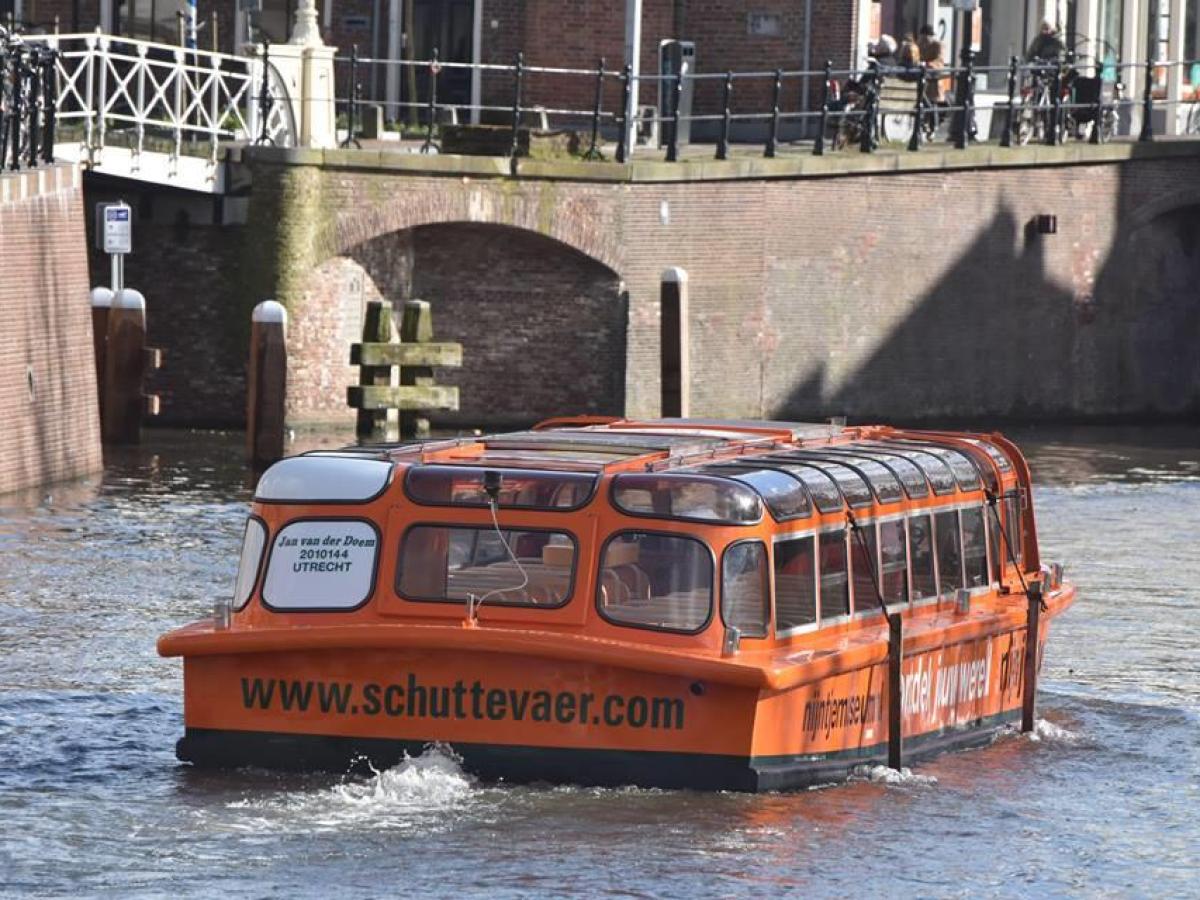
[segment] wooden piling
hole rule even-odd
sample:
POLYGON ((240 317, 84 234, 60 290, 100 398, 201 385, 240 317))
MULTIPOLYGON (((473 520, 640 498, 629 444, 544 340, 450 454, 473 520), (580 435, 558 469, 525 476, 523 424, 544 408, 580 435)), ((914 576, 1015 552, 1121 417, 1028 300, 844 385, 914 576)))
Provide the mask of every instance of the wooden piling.
POLYGON ((279 302, 269 300, 258 304, 253 311, 247 392, 247 458, 252 465, 259 466, 271 463, 283 457, 285 440, 285 409, 287 369, 286 331, 287 311, 279 302))
POLYGON ((889 701, 888 706, 888 767, 899 771, 903 764, 902 686, 903 638, 902 617, 897 613, 889 613, 887 617, 889 629, 888 678, 889 701))
POLYGON ((1038 670, 1040 619, 1042 603, 1042 584, 1033 581, 1027 588, 1028 605, 1022 691, 1022 732, 1032 732, 1035 726, 1036 697, 1038 670))
MULTIPOLYGON (((414 299, 405 301, 400 332, 402 344, 424 344, 432 341, 433 330, 431 305, 428 301, 414 299)), ((420 411, 402 410, 398 413, 401 439, 425 437, 430 434, 430 422, 420 411)), ((433 369, 427 366, 402 366, 400 370, 400 386, 434 386, 433 369)))
POLYGON ((660 353, 661 413, 662 417, 687 417, 690 413, 690 379, 688 274, 683 268, 673 267, 663 271, 660 283, 660 296, 661 318, 660 326, 661 348, 660 353))
POLYGON ((143 387, 148 358, 146 344, 146 304, 142 293, 132 289, 122 289, 113 298, 108 317, 106 336, 102 432, 104 442, 112 444, 137 444, 140 440, 140 431, 145 402, 143 387))
POLYGON ((103 433, 107 335, 109 317, 114 295, 109 287, 99 286, 92 289, 90 296, 93 334, 93 343, 98 405, 103 433))
MULTIPOLYGON (((367 305, 362 336, 362 343, 392 343, 395 339, 395 327, 391 305, 380 301, 370 301, 367 305)), ((356 417, 356 436, 376 441, 388 441, 399 422, 395 411, 391 409, 360 409, 356 417)), ((359 386, 391 386, 392 366, 378 366, 363 364, 360 368, 359 386)))

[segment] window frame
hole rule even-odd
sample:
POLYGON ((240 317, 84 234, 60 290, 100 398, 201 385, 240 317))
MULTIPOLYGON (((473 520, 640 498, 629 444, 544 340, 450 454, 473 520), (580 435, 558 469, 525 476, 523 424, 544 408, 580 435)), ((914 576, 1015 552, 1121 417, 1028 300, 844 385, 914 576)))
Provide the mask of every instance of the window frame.
POLYGON ((678 471, 669 472, 618 472, 610 478, 607 493, 610 506, 620 514, 634 518, 662 522, 677 522, 697 524, 712 527, 753 527, 761 524, 766 516, 770 514, 766 502, 758 491, 749 484, 731 477, 710 474, 706 472, 694 473, 678 471), (759 503, 759 516, 752 521, 733 521, 726 519, 701 518, 638 512, 628 510, 617 502, 616 493, 618 480, 625 475, 644 475, 663 478, 690 478, 698 481, 709 480, 717 482, 728 482, 750 492, 759 503))
POLYGON ((602 477, 601 473, 571 471, 567 472, 542 469, 483 465, 457 465, 435 462, 410 465, 406 468, 402 481, 402 491, 406 500, 417 506, 435 509, 489 509, 490 503, 468 503, 440 502, 418 499, 410 489, 410 481, 413 473, 419 470, 442 469, 464 472, 474 472, 499 471, 502 476, 509 472, 515 475, 578 475, 592 478, 591 490, 583 501, 573 506, 516 506, 497 503, 497 509, 524 512, 570 513, 584 509, 596 499, 602 477))
POLYGON ((712 623, 715 616, 716 580, 719 562, 714 551, 708 542, 694 535, 671 531, 629 528, 624 528, 610 533, 601 544, 599 554, 596 560, 596 574, 594 594, 594 607, 603 621, 617 627, 629 628, 656 633, 676 634, 691 636, 702 634, 712 623), (701 625, 691 630, 660 627, 616 620, 605 614, 601 602, 602 573, 605 567, 604 562, 608 547, 613 541, 627 534, 634 534, 673 538, 690 541, 700 545, 707 552, 710 564, 708 615, 701 625))
POLYGON ((770 563, 772 620, 772 626, 776 640, 819 630, 822 626, 821 613, 819 552, 819 535, 822 530, 836 530, 826 526, 822 528, 811 528, 799 531, 773 534, 771 538, 770 563), (777 544, 808 538, 812 543, 812 566, 814 609, 814 621, 809 623, 781 630, 778 626, 778 614, 776 574, 775 565, 777 544))
POLYGON ((765 598, 766 614, 761 635, 739 630, 740 637, 751 639, 765 639, 769 637, 773 626, 774 599, 772 566, 773 558, 765 542, 760 538, 746 538, 736 540, 730 543, 722 550, 720 560, 720 599, 717 605, 721 623, 725 628, 739 627, 730 623, 725 616, 725 571, 726 559, 730 551, 739 546, 746 545, 758 545, 762 550, 765 569, 765 598))
MULTIPOLYGON (((400 538, 392 586, 393 594, 402 601, 417 603, 431 603, 444 605, 467 604, 467 599, 418 597, 401 593, 400 582, 403 572, 404 548, 411 533, 418 528, 460 529, 494 533, 495 529, 491 524, 477 525, 439 521, 418 521, 407 524, 400 538)), ((502 526, 501 531, 507 530, 548 534, 563 534, 570 538, 574 552, 567 592, 562 602, 555 604, 539 604, 497 600, 489 600, 486 606, 516 609, 559 610, 568 607, 575 594, 576 583, 580 567, 580 540, 572 530, 540 527, 522 527, 506 529, 502 526)))
POLYGON ((263 571, 263 581, 260 597, 263 608, 278 614, 341 613, 355 612, 368 604, 378 589, 378 578, 382 554, 382 531, 376 522, 362 517, 348 516, 307 516, 289 520, 276 531, 269 546, 266 565, 263 571), (376 545, 371 577, 365 597, 354 606, 322 607, 278 607, 271 604, 265 594, 266 579, 270 571, 270 565, 274 560, 275 542, 290 526, 308 522, 347 522, 367 524, 376 534, 376 545))
MULTIPOLYGON (((242 540, 244 546, 246 531, 249 527, 251 522, 257 522, 263 530, 263 543, 258 555, 254 577, 244 600, 239 603, 235 594, 232 610, 236 612, 243 610, 249 605, 259 585, 265 571, 265 565, 272 548, 271 531, 265 520, 256 514, 249 514, 247 518, 242 540)), ((237 582, 240 572, 241 553, 239 549, 239 569, 235 576, 234 590, 236 594, 237 582)))

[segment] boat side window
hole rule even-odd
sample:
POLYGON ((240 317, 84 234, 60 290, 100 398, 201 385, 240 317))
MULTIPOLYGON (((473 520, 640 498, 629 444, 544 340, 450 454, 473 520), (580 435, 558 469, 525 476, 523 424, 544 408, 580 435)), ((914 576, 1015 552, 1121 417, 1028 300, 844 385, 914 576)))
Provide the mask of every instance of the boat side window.
POLYGON ((396 592, 408 600, 464 603, 473 598, 488 605, 559 607, 566 603, 571 594, 576 557, 575 539, 563 532, 506 529, 499 533, 492 527, 417 525, 408 529, 404 536, 398 563, 396 592))
POLYGON ((878 610, 880 606, 880 600, 876 587, 878 576, 878 560, 876 530, 876 523, 861 524, 857 532, 851 530, 850 537, 854 592, 854 613, 867 613, 878 610))
POLYGON ((967 586, 973 588, 988 585, 988 573, 985 528, 982 507, 972 507, 961 511, 960 516, 962 525, 964 566, 967 586))
POLYGON ((488 468, 472 466, 418 465, 408 469, 404 484, 406 493, 412 501, 424 505, 486 507, 489 500, 484 483, 487 472, 498 473, 500 477, 497 504, 503 508, 526 508, 561 511, 577 509, 588 504, 598 481, 597 475, 573 472, 543 472, 520 469, 488 468))
POLYGON ((691 474, 620 474, 613 479, 611 498, 613 505, 629 515, 733 524, 754 524, 762 519, 763 502, 752 487, 730 478, 691 474))
POLYGON ((850 614, 849 584, 846 547, 846 529, 837 530, 823 533, 819 536, 820 558, 820 584, 821 618, 825 620, 850 614))
POLYGON ((766 637, 769 615, 769 584, 766 547, 761 541, 744 541, 729 546, 723 554, 722 567, 721 614, 726 626, 738 629, 742 636, 759 638, 766 637))
POLYGON ((880 523, 879 528, 882 577, 881 582, 885 603, 890 604, 908 602, 907 555, 905 543, 905 523, 901 518, 880 523))
POLYGON ((932 518, 927 514, 912 516, 908 523, 912 571, 913 595, 915 601, 937 595, 936 583, 932 518))
POLYGON ((945 595, 963 587, 962 558, 958 512, 953 510, 935 513, 935 526, 938 568, 941 594, 945 595))
POLYGON ((1004 512, 1007 540, 1014 558, 1020 564, 1023 560, 1023 525, 1021 517, 1021 497, 1018 491, 1010 491, 1004 495, 1004 512))
POLYGON ((234 592, 233 607, 236 611, 244 608, 252 593, 258 577, 267 534, 265 524, 257 517, 249 517, 246 523, 234 592))
POLYGON ((1001 579, 1003 571, 1003 549, 1000 534, 1000 522, 998 516, 998 506, 988 506, 984 512, 985 523, 988 539, 988 550, 990 558, 990 581, 997 584, 1001 579))
POLYGON ((614 623, 657 630, 694 633, 704 628, 712 616, 713 564, 711 552, 705 544, 694 538, 650 532, 622 532, 610 539, 604 547, 597 593, 598 608, 604 618, 614 623))
POLYGON ((273 541, 262 589, 262 599, 265 606, 277 611, 344 611, 357 608, 367 601, 374 589, 379 540, 377 529, 369 521, 346 519, 307 519, 290 522, 277 532, 273 541))
POLYGON ((809 536, 790 538, 776 542, 774 548, 775 598, 775 626, 777 634, 816 623, 817 614, 817 598, 815 584, 814 537, 809 536))

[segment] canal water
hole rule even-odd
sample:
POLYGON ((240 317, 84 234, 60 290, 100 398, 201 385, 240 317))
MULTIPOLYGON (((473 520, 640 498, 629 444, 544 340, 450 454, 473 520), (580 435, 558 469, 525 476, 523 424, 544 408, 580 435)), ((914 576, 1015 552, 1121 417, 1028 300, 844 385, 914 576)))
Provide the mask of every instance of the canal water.
POLYGON ((370 778, 197 773, 174 761, 173 744, 181 732, 180 667, 153 653, 158 633, 210 611, 212 598, 229 593, 248 492, 239 436, 150 432, 146 447, 111 457, 102 479, 0 500, 0 896, 205 896, 242 897, 435 895, 808 896, 1171 896, 1200 894, 1200 429, 1017 433, 1033 458, 1044 558, 1063 560, 1083 595, 1051 635, 1035 736, 1006 735, 988 748, 942 756, 900 779, 881 772, 848 784, 788 794, 761 795, 480 785, 437 751, 370 778))

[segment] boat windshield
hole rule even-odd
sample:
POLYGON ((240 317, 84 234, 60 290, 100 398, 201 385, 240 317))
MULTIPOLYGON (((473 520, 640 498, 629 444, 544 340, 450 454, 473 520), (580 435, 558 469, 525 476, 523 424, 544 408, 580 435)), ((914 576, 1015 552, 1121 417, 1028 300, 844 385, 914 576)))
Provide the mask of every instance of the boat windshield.
POLYGON ((420 465, 408 470, 405 480, 405 490, 410 499, 419 504, 476 507, 487 507, 488 496, 485 490, 485 478, 489 472, 499 476, 498 506, 505 508, 522 508, 564 511, 578 509, 590 501, 599 477, 590 473, 440 465, 420 465))
POLYGON ((620 474, 613 479, 612 500, 618 509, 631 515, 741 525, 755 524, 763 518, 763 502, 752 487, 734 479, 693 474, 648 474, 620 474))
POLYGON ((502 533, 487 527, 418 525, 411 528, 405 534, 399 560, 396 582, 397 593, 409 600, 462 602, 471 599, 491 605, 554 607, 563 605, 570 598, 576 557, 576 546, 573 537, 563 532, 505 529, 502 533))

